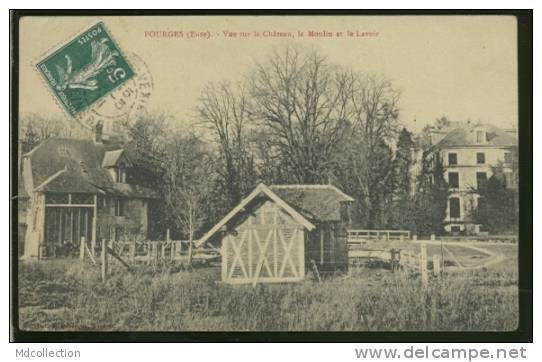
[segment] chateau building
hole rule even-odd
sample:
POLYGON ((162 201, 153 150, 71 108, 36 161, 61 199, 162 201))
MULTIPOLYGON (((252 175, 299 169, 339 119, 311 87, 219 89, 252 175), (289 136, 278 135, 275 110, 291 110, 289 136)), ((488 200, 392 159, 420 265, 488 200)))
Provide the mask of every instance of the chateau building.
POLYGON ((445 224, 445 231, 452 233, 464 232, 470 234, 475 234, 485 230, 483 225, 475 224, 472 218, 472 213, 481 201, 477 191, 493 174, 493 167, 502 164, 508 187, 512 188, 516 187, 511 167, 517 152, 517 130, 503 130, 488 124, 467 124, 454 124, 451 128, 432 132, 432 140, 434 148, 442 160, 445 171, 445 179, 448 183, 450 191, 448 200, 445 224))

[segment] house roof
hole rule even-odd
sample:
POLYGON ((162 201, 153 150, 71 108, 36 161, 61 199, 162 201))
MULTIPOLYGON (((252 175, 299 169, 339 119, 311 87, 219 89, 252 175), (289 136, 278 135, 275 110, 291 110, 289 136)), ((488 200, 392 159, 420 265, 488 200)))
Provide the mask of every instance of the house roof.
POLYGON ((117 149, 119 150, 106 151, 102 162, 102 167, 106 168, 109 167, 113 167, 117 165, 122 156, 125 150, 121 149, 117 149))
POLYGON ((298 222, 310 231, 316 227, 313 223, 321 221, 336 221, 340 220, 340 204, 343 202, 350 202, 355 200, 332 185, 273 185, 269 187, 262 183, 248 196, 200 239, 197 243, 198 246, 207 241, 236 215, 240 212, 253 200, 258 196, 262 194, 266 195, 289 214, 298 222))
POLYGON ((114 151, 113 155, 119 154, 119 158, 123 152, 119 152, 119 144, 97 144, 91 140, 75 139, 51 138, 46 140, 24 156, 30 158, 31 173, 35 190, 53 192, 112 193, 133 197, 148 198, 154 198, 158 196, 153 190, 141 186, 129 185, 125 186, 113 182, 107 170, 102 165, 106 153, 114 151))
POLYGON ((340 209, 340 204, 344 202, 351 202, 355 200, 341 191, 333 185, 273 185, 269 188, 290 205, 303 215, 310 220, 319 221, 337 221, 341 220, 340 209))
POLYGON ((464 124, 453 129, 435 145, 437 148, 441 148, 461 146, 517 146, 518 142, 517 138, 502 130, 491 125, 480 124, 476 125, 464 124), (476 137, 476 131, 480 130, 485 131, 486 135, 486 142, 477 142, 476 137))

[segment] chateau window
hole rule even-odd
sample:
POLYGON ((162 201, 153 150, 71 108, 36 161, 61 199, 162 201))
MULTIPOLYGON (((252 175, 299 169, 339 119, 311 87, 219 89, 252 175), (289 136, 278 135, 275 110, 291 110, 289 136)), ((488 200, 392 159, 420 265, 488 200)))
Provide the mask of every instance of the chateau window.
POLYGON ((449 172, 448 175, 448 181, 449 187, 454 188, 459 188, 459 174, 456 172, 449 172))
POLYGON ((451 165, 457 165, 458 161, 457 160, 457 153, 448 153, 448 164, 451 165))
POLYGON ((116 199, 115 204, 115 216, 124 216, 125 214, 125 203, 123 199, 116 199))
POLYGON ((485 153, 477 153, 476 156, 477 164, 485 164, 485 153))
POLYGON ((478 189, 480 189, 486 186, 487 182, 487 176, 486 172, 478 172, 476 173, 477 185, 478 189))
POLYGON ((449 208, 450 218, 460 218, 460 199, 456 197, 453 197, 449 199, 449 208))
POLYGON ((504 155, 504 162, 507 164, 511 164, 513 160, 512 159, 512 153, 510 152, 505 152, 504 155))

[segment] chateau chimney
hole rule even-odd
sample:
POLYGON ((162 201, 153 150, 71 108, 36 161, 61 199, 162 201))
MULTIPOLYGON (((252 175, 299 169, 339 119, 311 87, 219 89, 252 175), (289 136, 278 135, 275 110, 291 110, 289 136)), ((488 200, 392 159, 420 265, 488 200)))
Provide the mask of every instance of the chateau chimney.
POLYGON ((103 143, 103 123, 102 121, 98 121, 95 126, 94 141, 95 143, 99 143, 99 144, 103 143))

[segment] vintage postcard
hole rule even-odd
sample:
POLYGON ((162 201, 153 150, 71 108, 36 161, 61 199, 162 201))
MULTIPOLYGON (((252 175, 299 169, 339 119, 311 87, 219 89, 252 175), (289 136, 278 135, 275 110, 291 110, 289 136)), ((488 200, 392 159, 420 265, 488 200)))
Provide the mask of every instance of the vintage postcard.
POLYGON ((510 15, 327 15, 181 15, 25 16, 18 19, 16 146, 17 156, 15 203, 17 226, 14 236, 16 285, 15 326, 20 332, 60 331, 77 332, 203 332, 308 332, 516 332, 521 322, 518 249, 533 242, 521 237, 520 211, 518 19, 510 15))

